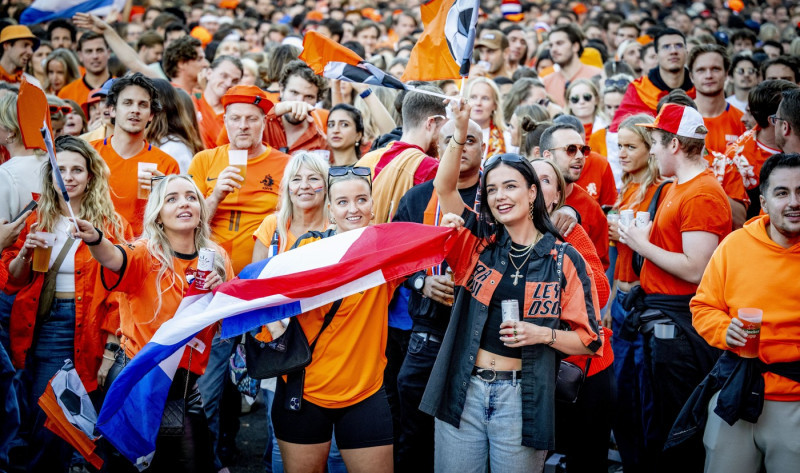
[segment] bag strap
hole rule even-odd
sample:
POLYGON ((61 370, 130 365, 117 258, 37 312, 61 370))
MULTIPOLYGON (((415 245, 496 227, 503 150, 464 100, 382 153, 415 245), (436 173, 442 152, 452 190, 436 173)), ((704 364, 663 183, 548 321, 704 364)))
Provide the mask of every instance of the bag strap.
POLYGON ((333 304, 331 308, 325 316, 323 324, 314 340, 309 347, 312 355, 318 340, 322 333, 330 324, 332 320, 342 303, 342 299, 337 299, 333 304))
POLYGON ((655 193, 649 205, 648 210, 650 217, 652 223, 655 219, 655 215, 659 204, 660 196, 664 187, 668 184, 672 182, 671 180, 666 180, 661 184, 660 184, 655 193))
MULTIPOLYGON (((559 282, 559 298, 560 296, 560 291, 561 279, 563 260, 563 256, 566 246, 566 242, 559 245, 557 260, 557 271, 559 282)), ((591 357, 587 357, 587 361, 585 367, 583 371, 583 379, 587 376, 590 367, 591 361, 591 357)))
POLYGON ((49 270, 47 274, 48 276, 52 272, 53 276, 58 273, 58 271, 74 243, 75 239, 71 237, 68 237, 64 245, 58 255, 52 266, 49 270))

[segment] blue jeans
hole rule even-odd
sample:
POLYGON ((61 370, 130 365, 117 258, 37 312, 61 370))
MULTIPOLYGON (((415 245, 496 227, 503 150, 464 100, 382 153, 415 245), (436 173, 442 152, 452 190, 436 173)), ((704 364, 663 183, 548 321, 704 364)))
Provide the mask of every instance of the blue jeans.
POLYGON ((11 354, 10 341, 10 320, 11 310, 16 297, 15 295, 8 295, 0 290, 0 341, 7 353, 11 354))
POLYGON ((397 382, 401 413, 395 463, 397 471, 433 472, 434 460, 434 422, 433 417, 419 410, 419 405, 441 345, 441 341, 434 342, 417 332, 413 332, 410 337, 406 356, 400 369, 397 382))
POLYGON ((629 472, 648 471, 651 467, 649 459, 652 455, 647 450, 647 445, 657 443, 654 421, 653 392, 645 359, 644 338, 640 333, 633 342, 619 338, 623 324, 629 313, 621 306, 628 293, 618 290, 612 303, 611 310, 613 335, 612 340, 612 347, 615 357, 614 366, 617 382, 617 398, 616 421, 614 427, 615 438, 625 471, 629 472))
POLYGON ((213 339, 211 346, 206 348, 211 350, 209 361, 204 374, 198 380, 198 385, 203 401, 203 407, 206 414, 214 452, 215 465, 219 471, 223 466, 217 454, 217 450, 220 426, 219 422, 220 404, 224 387, 228 381, 229 367, 229 359, 235 348, 234 339, 221 339, 217 333, 213 339))
POLYGON ((435 423, 435 471, 445 473, 486 473, 490 465, 493 472, 514 473, 535 473, 543 471, 546 451, 522 446, 522 410, 521 385, 519 381, 508 380, 487 382, 472 375, 458 429, 436 418, 435 423))
MULTIPOLYGON (((265 466, 265 473, 284 473, 284 469, 282 459, 277 440, 274 435, 274 430, 272 424, 271 415, 275 393, 276 392, 265 389, 262 390, 267 408, 266 411, 268 426, 267 443, 263 458, 265 466)), ((327 473, 347 473, 347 470, 336 443, 335 434, 332 434, 331 445, 327 463, 327 473)))

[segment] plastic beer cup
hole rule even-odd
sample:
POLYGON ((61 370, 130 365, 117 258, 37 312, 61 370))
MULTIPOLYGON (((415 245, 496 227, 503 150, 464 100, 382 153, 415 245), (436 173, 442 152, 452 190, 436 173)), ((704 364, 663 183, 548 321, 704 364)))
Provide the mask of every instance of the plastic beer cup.
POLYGON ((150 189, 146 189, 141 186, 141 184, 138 184, 138 178, 144 173, 149 173, 152 178, 153 172, 157 170, 157 163, 139 162, 138 164, 137 187, 137 198, 141 200, 148 200, 150 193, 150 189))
POLYGON ((739 355, 744 358, 757 358, 759 354, 760 335, 763 311, 757 308, 740 308, 738 311, 738 318, 743 324, 743 329, 746 334, 746 341, 745 346, 739 349, 739 355))
POLYGON ((35 232, 35 235, 46 240, 47 248, 37 247, 34 248, 32 262, 32 270, 38 272, 48 272, 52 250, 55 243, 56 236, 54 233, 42 232, 35 232))

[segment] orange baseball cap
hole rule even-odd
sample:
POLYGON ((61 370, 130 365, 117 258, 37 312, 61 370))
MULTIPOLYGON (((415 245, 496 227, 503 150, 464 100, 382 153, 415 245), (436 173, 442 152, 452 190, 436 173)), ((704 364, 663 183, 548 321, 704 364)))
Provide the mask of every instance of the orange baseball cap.
POLYGON ((257 86, 247 85, 238 85, 230 88, 222 97, 221 102, 224 108, 233 103, 239 103, 252 104, 257 106, 266 114, 272 109, 274 105, 268 98, 265 92, 257 86))

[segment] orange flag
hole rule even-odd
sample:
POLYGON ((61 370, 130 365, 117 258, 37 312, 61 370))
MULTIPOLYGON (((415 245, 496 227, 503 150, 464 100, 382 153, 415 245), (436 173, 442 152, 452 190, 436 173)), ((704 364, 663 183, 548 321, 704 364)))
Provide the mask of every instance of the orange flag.
POLYGON ((314 31, 309 31, 305 36, 303 43, 303 51, 298 57, 310 66, 317 75, 323 75, 324 68, 330 62, 339 62, 352 65, 357 66, 364 60, 354 52, 347 48, 314 31))
POLYGON ((479 4, 479 0, 431 0, 420 6, 424 30, 413 49, 401 80, 405 82, 413 80, 427 81, 462 78, 468 75, 475 38, 479 4))
POLYGON ((49 108, 45 94, 41 89, 23 79, 20 86, 17 104, 17 109, 20 131, 25 147, 38 149, 46 151, 46 146, 41 131, 46 122, 47 128, 51 128, 49 108))
POLYGON ((49 382, 44 393, 39 399, 38 404, 47 416, 44 426, 63 439, 76 449, 94 467, 99 470, 103 464, 103 460, 95 452, 97 446, 87 435, 70 423, 58 402, 52 386, 49 382))

